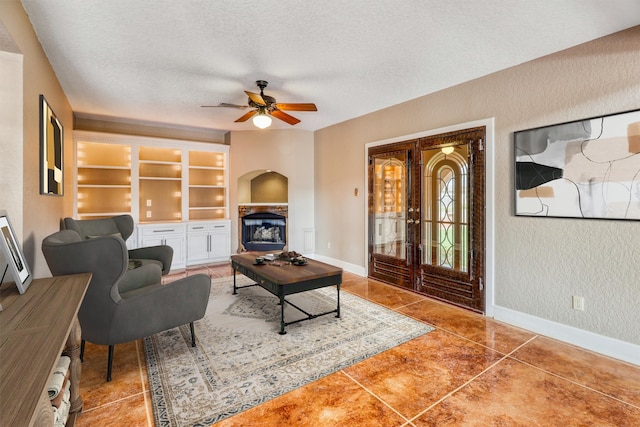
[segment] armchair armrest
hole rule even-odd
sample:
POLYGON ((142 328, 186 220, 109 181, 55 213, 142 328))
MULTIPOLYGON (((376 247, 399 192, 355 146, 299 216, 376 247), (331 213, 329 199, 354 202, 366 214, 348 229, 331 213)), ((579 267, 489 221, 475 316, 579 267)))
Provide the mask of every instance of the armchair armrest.
POLYGON ((130 291, 122 295, 122 299, 118 304, 111 328, 110 338, 115 344, 128 341, 186 324, 200 319, 204 316, 208 303, 211 285, 211 280, 207 275, 197 274, 164 285, 156 284, 130 291))
POLYGON ((170 271, 173 255, 173 248, 167 245, 160 245, 154 246, 133 249, 129 250, 129 259, 153 259, 163 263, 162 274, 166 274, 170 271))
POLYGON ((121 295, 136 289, 159 283, 161 282, 162 274, 161 268, 155 264, 148 264, 128 270, 118 283, 118 290, 121 295))

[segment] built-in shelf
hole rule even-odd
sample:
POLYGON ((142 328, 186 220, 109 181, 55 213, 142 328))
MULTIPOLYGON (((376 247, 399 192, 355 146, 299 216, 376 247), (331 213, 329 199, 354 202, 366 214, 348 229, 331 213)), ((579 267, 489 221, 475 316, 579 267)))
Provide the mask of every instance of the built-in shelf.
POLYGON ((120 215, 129 214, 129 212, 123 212, 109 212, 89 213, 85 213, 81 216, 85 219, 91 219, 102 218, 120 215))
POLYGON ((104 217, 110 215, 114 212, 131 214, 131 147, 123 144, 110 144, 97 142, 79 141, 76 146, 77 166, 76 182, 77 186, 77 210, 79 219, 104 217))
POLYGON ((220 153, 190 150, 189 153, 189 220, 211 220, 228 218, 226 186, 226 158, 225 153, 220 153))
POLYGON ((125 188, 130 189, 130 185, 109 185, 99 184, 101 185, 95 184, 78 184, 79 189, 80 188, 125 188))
POLYGON ((131 214, 137 223, 154 223, 196 220, 212 220, 229 219, 227 186, 228 172, 227 168, 228 146, 161 139, 102 134, 79 131, 73 135, 76 142, 76 206, 78 219, 104 217, 116 214, 131 214))
POLYGON ((140 221, 150 221, 157 222, 182 220, 182 149, 144 146, 139 148, 139 199, 140 221))

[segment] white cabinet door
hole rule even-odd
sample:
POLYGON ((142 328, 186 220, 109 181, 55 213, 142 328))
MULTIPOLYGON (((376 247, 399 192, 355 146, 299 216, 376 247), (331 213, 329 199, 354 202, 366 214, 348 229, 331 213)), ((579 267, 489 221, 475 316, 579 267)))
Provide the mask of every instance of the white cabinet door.
POLYGON ((192 231, 190 227, 187 237, 187 253, 188 265, 203 263, 209 262, 209 254, 210 236, 208 231, 192 231))
POLYGON ((146 247, 153 246, 164 245, 164 240, 163 236, 157 235, 155 236, 151 236, 145 237, 141 239, 141 247, 146 247))
POLYGON ((226 229, 212 231, 210 239, 211 239, 211 259, 217 259, 224 260, 230 258, 230 233, 228 228, 224 228, 226 229))
POLYGON ((230 256, 230 221, 225 220, 223 221, 193 222, 188 224, 187 233, 187 265, 193 265, 211 262, 216 262, 227 261, 230 256))
POLYGON ((164 244, 173 247, 173 252, 172 268, 184 268, 186 259, 185 248, 185 238, 184 234, 176 235, 178 234, 172 235, 167 234, 164 240, 164 244))
POLYGON ((140 247, 154 246, 159 245, 167 245, 173 248, 173 257, 171 269, 185 268, 186 264, 186 230, 184 224, 155 224, 151 225, 139 225, 139 237, 140 247))

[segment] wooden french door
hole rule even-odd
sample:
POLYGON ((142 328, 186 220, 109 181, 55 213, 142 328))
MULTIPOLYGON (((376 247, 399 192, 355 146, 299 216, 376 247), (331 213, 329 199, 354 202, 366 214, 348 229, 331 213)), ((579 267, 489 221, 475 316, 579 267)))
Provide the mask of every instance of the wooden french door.
POLYGON ((373 278, 456 304, 480 312, 484 311, 485 184, 484 159, 485 127, 480 127, 369 148, 369 237, 369 276, 373 278))

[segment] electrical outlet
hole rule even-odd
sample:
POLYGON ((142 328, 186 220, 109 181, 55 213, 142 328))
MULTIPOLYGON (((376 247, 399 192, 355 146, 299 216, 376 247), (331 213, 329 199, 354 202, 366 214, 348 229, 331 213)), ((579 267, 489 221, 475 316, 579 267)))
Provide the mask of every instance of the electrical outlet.
POLYGON ((150 211, 146 211, 146 218, 151 218, 152 214, 152 212, 150 211))
POLYGON ((327 242, 327 248, 330 249, 331 247, 331 243, 329 242, 327 242))
POLYGON ((584 311, 585 307, 584 302, 584 298, 579 296, 572 296, 572 308, 575 310, 584 311))
POLYGON ((152 205, 152 201, 151 199, 147 199, 146 201, 146 205, 147 207, 151 207, 152 205))

